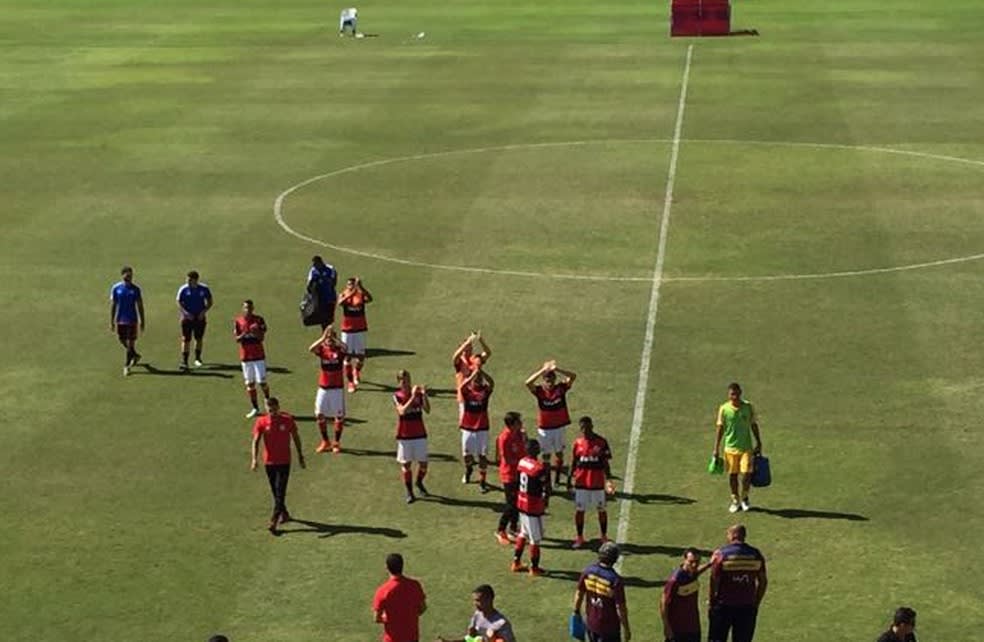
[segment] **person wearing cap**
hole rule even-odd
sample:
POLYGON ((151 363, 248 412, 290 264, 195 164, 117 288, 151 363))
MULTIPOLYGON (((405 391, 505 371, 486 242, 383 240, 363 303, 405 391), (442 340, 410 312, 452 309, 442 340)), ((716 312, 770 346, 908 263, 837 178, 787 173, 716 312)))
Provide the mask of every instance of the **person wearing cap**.
POLYGON ((336 287, 337 283, 337 272, 333 265, 326 263, 320 255, 316 255, 312 258, 306 286, 308 292, 317 296, 317 314, 323 330, 334 322, 335 310, 337 299, 336 287))
POLYGON ((708 642, 726 642, 730 630, 732 642, 752 642, 759 608, 766 593, 768 583, 765 558, 758 549, 746 543, 747 530, 744 525, 736 524, 726 529, 727 544, 717 549, 712 556, 709 589, 709 629, 708 642))
POLYGON ((916 611, 909 607, 902 606, 895 611, 892 626, 878 638, 876 642, 917 642, 914 631, 916 626, 916 611))
POLYGON ((579 579, 574 599, 573 611, 578 617, 585 605, 585 630, 589 642, 629 642, 631 636, 623 580, 614 567, 620 555, 619 547, 613 542, 604 542, 598 550, 598 561, 584 569, 579 579))

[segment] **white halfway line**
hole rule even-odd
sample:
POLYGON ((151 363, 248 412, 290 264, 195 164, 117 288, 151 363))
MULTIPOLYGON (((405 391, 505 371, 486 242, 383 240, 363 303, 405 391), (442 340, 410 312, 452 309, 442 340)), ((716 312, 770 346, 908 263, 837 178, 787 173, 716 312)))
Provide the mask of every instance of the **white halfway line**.
POLYGON ((627 457, 623 480, 623 497, 619 503, 619 516, 616 539, 619 544, 627 540, 638 455, 651 363, 660 292, 663 281, 663 273, 676 174, 693 50, 693 44, 689 44, 687 51, 677 111, 660 226, 656 259, 652 277, 651 291, 637 386, 627 457))

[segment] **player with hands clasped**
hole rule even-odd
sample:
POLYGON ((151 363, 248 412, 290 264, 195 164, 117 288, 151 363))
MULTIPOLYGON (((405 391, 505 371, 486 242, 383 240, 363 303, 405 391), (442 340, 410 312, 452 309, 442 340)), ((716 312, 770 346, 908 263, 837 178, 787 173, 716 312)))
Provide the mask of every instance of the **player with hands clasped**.
POLYGON ((554 457, 555 486, 559 486, 564 475, 565 428, 571 421, 568 409, 566 396, 577 376, 574 372, 558 368, 555 360, 551 360, 544 363, 542 367, 527 378, 525 385, 536 398, 538 403, 537 424, 538 439, 541 445, 544 462, 549 468, 551 453, 554 457), (542 384, 537 382, 542 376, 542 384), (564 378, 558 381, 558 375, 564 378))
POLYGON ((416 489, 425 497, 430 495, 423 483, 428 467, 428 455, 427 434, 422 414, 430 412, 430 403, 426 387, 413 385, 409 371, 401 369, 397 374, 398 387, 393 397, 397 418, 396 436, 397 444, 397 462, 401 465, 402 477, 406 492, 406 501, 409 505, 415 501, 412 483, 412 463, 417 462, 416 489))

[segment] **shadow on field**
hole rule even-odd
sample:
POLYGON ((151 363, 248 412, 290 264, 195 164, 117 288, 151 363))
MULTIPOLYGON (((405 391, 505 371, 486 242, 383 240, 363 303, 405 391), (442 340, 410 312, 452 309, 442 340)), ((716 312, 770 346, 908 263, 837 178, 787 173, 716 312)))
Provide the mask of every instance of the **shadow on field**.
MULTIPOLYGON (((359 389, 368 392, 394 393, 398 389, 397 386, 366 379, 362 379, 359 389)), ((456 389, 444 388, 436 388, 428 387, 427 390, 429 396, 433 398, 438 397, 452 396, 457 394, 456 389)))
POLYGON ((792 508, 780 509, 774 509, 752 506, 751 512, 763 513, 787 519, 802 519, 806 518, 839 520, 854 521, 870 521, 866 516, 857 514, 792 508))
POLYGON ((135 372, 131 373, 136 375, 145 374, 156 376, 173 376, 196 377, 210 377, 228 379, 233 378, 233 375, 216 372, 208 372, 206 368, 184 370, 178 369, 170 370, 160 369, 149 363, 141 363, 140 366, 144 367, 145 373, 135 372))
MULTIPOLYGON (((624 584, 631 587, 644 588, 655 588, 664 586, 666 582, 663 580, 652 580, 631 576, 621 576, 624 584)), ((579 581, 581 573, 577 571, 557 570, 551 570, 547 569, 543 577, 553 579, 575 582, 579 581)))
POLYGON ((342 524, 328 524, 315 521, 294 518, 291 522, 287 523, 288 528, 281 527, 279 532, 283 534, 300 533, 318 533, 321 538, 325 538, 345 534, 374 535, 397 539, 407 538, 406 533, 401 530, 384 527, 361 526, 342 524), (301 528, 295 528, 294 525, 301 525, 301 528))
POLYGON ((422 501, 431 502, 454 507, 475 508, 485 508, 498 513, 502 511, 504 503, 496 501, 463 499, 447 497, 433 494, 428 496, 419 498, 422 501))
POLYGON ((413 351, 396 349, 378 348, 366 348, 366 358, 397 356, 412 356, 417 353, 413 351))
POLYGON ((619 500, 624 499, 642 504, 665 504, 688 505, 697 503, 697 500, 691 498, 665 494, 653 494, 625 493, 618 490, 615 494, 615 499, 619 500))
MULTIPOLYGON (((627 543, 623 543, 618 545, 623 554, 643 556, 654 555, 663 555, 671 557, 681 557, 688 547, 683 547, 627 543)), ((543 538, 542 547, 559 550, 573 550, 571 539, 543 538)), ((600 545, 600 540, 590 540, 581 550, 596 551, 600 545)), ((701 555, 706 557, 712 555, 713 551, 706 550, 697 548, 701 555)))
MULTIPOLYGON (((318 418, 314 415, 292 415, 297 422, 314 422, 318 418)), ((353 417, 345 417, 345 426, 365 424, 369 421, 353 417)))
MULTIPOLYGON (((386 451, 365 449, 349 448, 344 448, 342 454, 367 457, 382 457, 390 459, 395 458, 396 454, 395 449, 386 451)), ((455 457, 442 453, 428 453, 428 460, 437 461, 454 462, 459 460, 455 457)))
MULTIPOLYGON (((211 364, 207 363, 198 370, 201 371, 216 371, 227 372, 232 371, 237 372, 241 372, 242 370, 241 364, 227 364, 217 363, 211 364)), ((289 368, 277 366, 267 366, 266 371, 269 372, 279 374, 289 374, 292 372, 289 368)))

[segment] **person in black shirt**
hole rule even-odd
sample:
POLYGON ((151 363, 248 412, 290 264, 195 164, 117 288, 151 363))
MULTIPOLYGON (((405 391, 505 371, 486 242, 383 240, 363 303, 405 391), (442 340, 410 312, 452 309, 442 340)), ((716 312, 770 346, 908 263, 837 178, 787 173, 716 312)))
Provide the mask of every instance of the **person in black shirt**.
POLYGON ((902 606, 895 611, 892 626, 878 638, 876 642, 917 642, 914 631, 916 624, 916 612, 911 608, 902 606))

